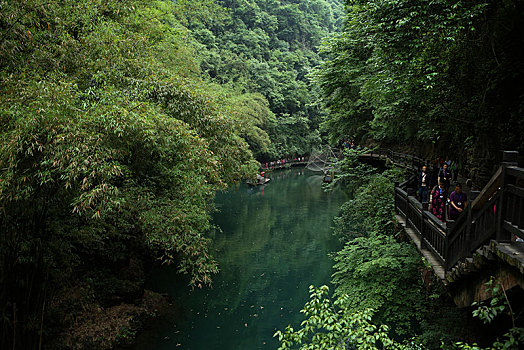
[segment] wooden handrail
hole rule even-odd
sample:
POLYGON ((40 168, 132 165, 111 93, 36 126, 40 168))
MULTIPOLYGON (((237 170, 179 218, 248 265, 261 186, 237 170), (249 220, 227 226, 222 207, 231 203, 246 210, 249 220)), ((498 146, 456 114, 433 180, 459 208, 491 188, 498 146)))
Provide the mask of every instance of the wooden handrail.
POLYGON ((515 166, 507 166, 506 169, 507 175, 515 177, 519 179, 524 179, 524 168, 519 167, 515 166))
MULTIPOLYGON (((524 169, 503 163, 488 183, 473 202, 456 221, 450 221, 448 225, 442 222, 431 213, 423 208, 422 204, 413 196, 409 196, 405 186, 409 186, 410 181, 406 180, 400 185, 396 182, 395 193, 395 206, 399 215, 403 216, 406 221, 406 225, 411 226, 420 237, 421 245, 432 252, 436 259, 440 260, 445 269, 449 270, 458 262, 467 257, 471 257, 474 251, 490 240, 509 241, 513 234, 524 239, 524 169)), ((390 152, 390 157, 395 158, 395 152, 390 152)), ((412 158, 412 162, 421 160, 412 158)))
MULTIPOLYGON (((286 167, 287 165, 291 166, 296 165, 307 165, 308 161, 307 157, 304 161, 290 161, 283 163, 274 164, 273 166, 267 165, 269 166, 265 167, 265 164, 261 163, 260 165, 260 169, 266 170, 273 169, 277 169, 286 167)), ((267 162, 265 163, 269 163, 271 162, 267 162)), ((277 161, 272 161, 275 162, 277 161)))
POLYGON ((474 211, 478 208, 483 206, 489 199, 498 189, 502 184, 502 171, 503 167, 501 166, 492 177, 486 186, 482 190, 478 195, 474 201, 472 202, 471 207, 474 211))

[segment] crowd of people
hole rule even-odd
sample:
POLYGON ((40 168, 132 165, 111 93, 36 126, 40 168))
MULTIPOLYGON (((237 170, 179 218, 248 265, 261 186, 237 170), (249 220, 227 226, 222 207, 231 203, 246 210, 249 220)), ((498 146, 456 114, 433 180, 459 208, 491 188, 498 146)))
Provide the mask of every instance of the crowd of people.
POLYGON ((442 221, 451 220, 456 220, 466 208, 468 204, 467 195, 462 189, 462 185, 457 180, 458 178, 459 164, 447 158, 443 160, 440 158, 435 161, 433 175, 428 172, 427 166, 423 166, 418 175, 418 197, 422 203, 429 202, 429 211, 435 216, 442 221), (452 181, 455 187, 453 191, 449 193, 452 181))
POLYGON ((276 167, 280 167, 285 166, 285 164, 301 162, 302 163, 307 161, 307 158, 302 156, 303 157, 285 158, 274 161, 268 162, 265 163, 265 169, 272 169, 276 167))
POLYGON ((357 147, 354 141, 351 141, 347 139, 344 139, 343 144, 342 142, 342 147, 345 149, 357 149, 357 147))

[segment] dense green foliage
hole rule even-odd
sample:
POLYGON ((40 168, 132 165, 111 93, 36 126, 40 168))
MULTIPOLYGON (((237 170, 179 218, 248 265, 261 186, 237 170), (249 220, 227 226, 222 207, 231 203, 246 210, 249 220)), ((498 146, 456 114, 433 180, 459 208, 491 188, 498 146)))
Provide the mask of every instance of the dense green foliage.
POLYGON ((362 140, 373 139, 384 143, 410 145, 420 153, 439 152, 443 155, 459 154, 468 160, 467 167, 474 177, 484 178, 491 175, 490 165, 501 149, 523 150, 524 127, 522 113, 524 91, 522 83, 524 72, 524 4, 520 1, 487 0, 483 1, 434 0, 416 1, 404 0, 382 1, 347 0, 346 5, 348 16, 343 31, 323 48, 329 59, 315 74, 315 81, 321 86, 324 106, 330 111, 323 125, 334 142, 347 136, 362 140))
POLYGON ((352 240, 336 255, 335 273, 333 277, 333 282, 337 287, 334 295, 346 296, 349 309, 356 310, 370 308, 378 311, 373 318, 380 324, 389 324, 395 334, 402 336, 414 334, 418 331, 421 316, 425 311, 424 295, 420 283, 421 279, 419 275, 420 263, 420 256, 407 243, 397 242, 394 237, 381 234, 373 233, 366 237, 359 237, 352 240), (406 286, 413 288, 412 293, 404 293, 406 286))
MULTIPOLYGON (((337 28, 343 14, 341 0, 317 0, 309 1, 287 0, 226 0, 212 6, 210 1, 181 1, 176 1, 182 23, 186 23, 191 32, 191 36, 199 42, 198 51, 201 58, 200 64, 203 74, 213 81, 230 87, 232 92, 245 92, 262 94, 267 100, 271 114, 262 108, 250 109, 250 119, 267 132, 271 141, 247 138, 257 159, 266 160, 295 155, 304 155, 310 152, 312 147, 320 143, 320 136, 317 130, 321 112, 314 102, 317 98, 317 92, 308 79, 309 72, 321 62, 318 49, 322 39, 337 28), (209 13, 214 20, 197 21, 186 18, 186 8, 196 6, 202 9, 204 18, 209 13)), ((254 94, 245 96, 242 103, 246 106, 260 103, 259 95, 254 94)))
POLYGON ((301 324, 301 328, 295 331, 292 327, 288 326, 284 332, 278 331, 274 334, 282 344, 279 350, 294 349, 293 345, 300 345, 300 350, 315 349, 388 349, 407 350, 424 349, 421 345, 411 342, 399 343, 390 337, 388 327, 383 325, 377 328, 372 322, 373 311, 369 309, 361 311, 354 311, 349 307, 345 297, 339 298, 333 302, 329 299, 328 286, 323 286, 317 289, 310 285, 310 300, 301 312, 308 318, 301 324))
POLYGON ((392 185, 390 179, 379 175, 374 175, 368 186, 357 188, 361 190, 356 193, 354 199, 347 201, 341 208, 341 215, 335 218, 335 234, 340 237, 343 241, 348 241, 356 237, 360 236, 370 228, 372 233, 382 231, 386 232, 391 231, 393 220, 390 214, 392 213, 394 203, 384 196, 384 194, 389 194, 392 185))
MULTIPOLYGON (((297 330, 289 326, 283 331, 277 331, 274 336, 278 338, 281 343, 279 350, 291 349, 310 350, 346 349, 369 350, 381 349, 400 350, 409 350, 428 349, 427 345, 421 343, 415 338, 400 342, 390 335, 389 327, 384 325, 378 326, 373 322, 373 310, 369 309, 361 311, 356 311, 349 308, 345 296, 340 297, 333 301, 329 298, 328 287, 324 286, 317 288, 310 286, 310 299, 301 311, 306 317, 297 330)), ((524 340, 522 328, 513 328, 500 339, 494 342, 492 346, 486 347, 481 347, 476 344, 471 345, 463 342, 457 342, 449 344, 442 343, 439 348, 445 350, 517 350, 524 340)))
MULTIPOLYGON (((0 1, 0 289, 1 347, 34 347, 48 339, 64 340, 51 332, 81 323, 78 314, 140 299, 143 292, 144 262, 156 257, 162 263, 175 263, 179 271, 188 275, 191 286, 209 285, 218 267, 208 252, 207 230, 215 192, 254 174, 258 168, 253 155, 263 158, 305 153, 320 140, 316 129, 319 111, 307 104, 314 94, 305 76, 320 60, 317 48, 322 37, 334 30, 342 10, 340 1, 240 1, 50 0, 0 1)), ((81 346, 103 346, 92 339, 81 346)))

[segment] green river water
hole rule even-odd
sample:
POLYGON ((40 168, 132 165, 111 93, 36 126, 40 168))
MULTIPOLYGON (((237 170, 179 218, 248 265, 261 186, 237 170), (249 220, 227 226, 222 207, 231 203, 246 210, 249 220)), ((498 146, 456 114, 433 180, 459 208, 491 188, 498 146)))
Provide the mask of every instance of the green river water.
POLYGON ((214 277, 213 288, 192 291, 181 282, 174 269, 168 268, 155 272, 150 283, 151 289, 171 295, 179 310, 172 317, 167 319, 145 338, 140 340, 140 349, 187 349, 196 350, 277 349, 278 341, 272 337, 276 329, 283 329, 289 324, 297 327, 304 316, 299 312, 308 298, 308 287, 312 284, 316 286, 329 283, 332 270, 332 262, 328 254, 340 248, 340 243, 332 234, 331 226, 340 206, 347 199, 340 190, 325 194, 321 188, 322 176, 299 167, 270 174, 271 181, 266 185, 253 188, 243 185, 236 189, 217 195, 216 202, 219 212, 214 215, 214 222, 222 231, 213 233, 212 251, 220 266, 220 273, 214 277))

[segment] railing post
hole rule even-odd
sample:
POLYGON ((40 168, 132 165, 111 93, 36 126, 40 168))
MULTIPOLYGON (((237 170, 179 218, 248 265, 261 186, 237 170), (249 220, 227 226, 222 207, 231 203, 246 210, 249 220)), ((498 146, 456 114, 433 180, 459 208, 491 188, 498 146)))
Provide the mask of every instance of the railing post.
POLYGON ((420 249, 427 249, 424 237, 425 225, 424 212, 428 211, 429 209, 429 203, 427 202, 423 202, 422 204, 421 219, 420 238, 420 249))
POLYGON ((443 255, 444 263, 446 272, 450 267, 449 264, 450 259, 449 258, 449 245, 451 229, 446 224, 445 239, 445 245, 443 255))
POLYGON ((518 156, 518 151, 503 151, 502 164, 501 184, 500 189, 501 193, 497 204, 496 215, 496 222, 497 226, 496 241, 511 241, 511 234, 505 230, 503 230, 504 212, 507 206, 505 202, 507 197, 505 194, 505 186, 508 182, 506 171, 507 167, 513 166, 517 166, 518 156))
POLYGON ((470 209, 468 210, 467 211, 467 219, 465 231, 466 231, 465 236, 466 234, 466 247, 470 248, 472 244, 473 239, 472 230, 472 210, 470 209))
POLYGON ((498 201, 496 204, 496 241, 500 242, 505 241, 511 241, 511 234, 510 234, 502 229, 503 221, 503 213, 505 205, 505 193, 504 195, 506 180, 506 165, 503 165, 502 167, 500 191, 501 191, 498 201))
MULTIPOLYGON (((450 219, 449 214, 450 207, 451 205, 449 199, 446 202, 445 207, 445 218, 444 222, 446 222, 446 227, 450 229, 449 230, 453 229, 454 223, 455 225, 455 220, 450 219), (449 221, 449 226, 448 224, 449 221)), ((449 194, 448 197, 449 198, 449 194)))

